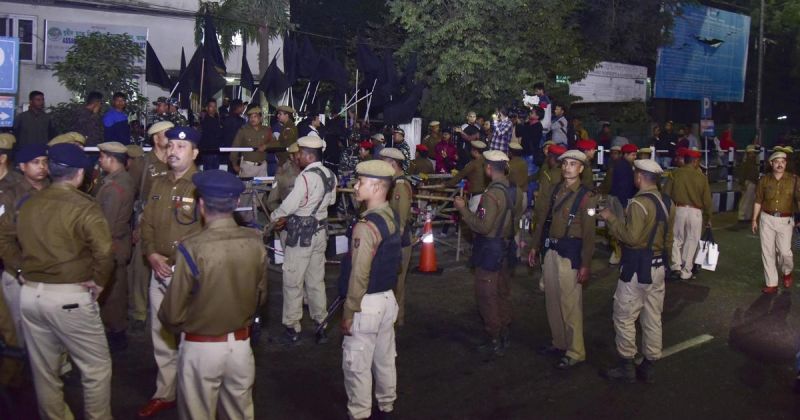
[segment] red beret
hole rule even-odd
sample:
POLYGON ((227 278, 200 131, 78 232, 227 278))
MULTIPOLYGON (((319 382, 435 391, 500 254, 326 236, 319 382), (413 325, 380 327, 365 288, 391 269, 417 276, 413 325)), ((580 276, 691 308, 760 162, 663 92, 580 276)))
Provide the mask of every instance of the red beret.
POLYGON ((552 154, 556 156, 560 156, 561 155, 567 151, 566 147, 565 147, 561 145, 551 145, 548 150, 548 154, 552 154))
POLYGON ((359 143, 359 145, 360 147, 368 150, 373 148, 373 145, 371 141, 363 141, 359 143))
POLYGON ((597 148, 597 144, 595 140, 589 139, 584 139, 586 140, 581 140, 577 141, 576 145, 577 149, 584 151, 588 150, 595 149, 597 148))
POLYGON ((419 151, 424 151, 424 152, 428 151, 428 150, 427 146, 423 144, 420 144, 416 146, 416 150, 419 151))
POLYGON ((638 147, 636 145, 632 144, 626 144, 621 147, 621 152, 624 153, 634 153, 638 151, 638 147))
POLYGON ((701 156, 701 152, 697 150, 693 150, 689 149, 690 150, 686 150, 685 155, 686 157, 695 158, 700 158, 701 156))
POLYGON ((688 150, 688 148, 684 147, 680 147, 676 149, 676 156, 679 157, 685 157, 688 150))

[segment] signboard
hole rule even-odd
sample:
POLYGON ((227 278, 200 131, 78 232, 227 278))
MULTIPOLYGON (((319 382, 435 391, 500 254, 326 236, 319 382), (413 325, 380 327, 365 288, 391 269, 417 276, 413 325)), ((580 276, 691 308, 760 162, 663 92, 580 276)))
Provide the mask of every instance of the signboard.
POLYGON ((704 119, 700 121, 700 131, 702 136, 711 137, 715 136, 715 127, 714 122, 715 121, 711 120, 704 119))
POLYGON ((718 102, 743 102, 751 17, 701 5, 683 5, 680 12, 675 15, 672 37, 673 44, 659 49, 656 70, 654 97, 660 98, 700 100, 706 97, 718 102))
POLYGON ((569 91, 570 95, 582 97, 579 102, 589 103, 646 101, 647 92, 647 67, 608 62, 600 62, 595 69, 589 72, 585 79, 570 84, 569 91))
POLYGON ((0 96, 0 128, 12 128, 14 123, 15 107, 15 96, 0 96))
POLYGON ((140 59, 135 62, 136 67, 145 68, 146 46, 148 31, 147 27, 113 25, 76 22, 64 22, 51 20, 47 20, 45 28, 45 42, 44 61, 46 65, 51 65, 65 60, 68 50, 74 45, 76 36, 85 35, 97 32, 101 33, 120 34, 127 34, 142 48, 142 55, 140 59))
POLYGON ((16 93, 18 87, 19 49, 19 39, 15 37, 0 37, 0 93, 16 93))
POLYGON ((712 113, 713 103, 711 99, 706 97, 702 99, 701 106, 701 119, 707 120, 712 118, 712 113))

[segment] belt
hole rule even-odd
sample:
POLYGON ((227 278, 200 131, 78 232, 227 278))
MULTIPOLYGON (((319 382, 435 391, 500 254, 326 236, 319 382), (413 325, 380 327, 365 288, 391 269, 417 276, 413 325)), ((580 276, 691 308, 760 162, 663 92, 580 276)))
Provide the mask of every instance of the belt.
POLYGON ((260 166, 266 163, 264 162, 266 161, 256 162, 247 160, 243 160, 243 162, 246 162, 254 166, 260 166))
POLYGON ((696 206, 691 204, 680 203, 676 203, 677 206, 679 207, 692 208, 696 209, 701 210, 701 207, 696 206))
MULTIPOLYGON (((231 333, 215 336, 211 336, 186 333, 184 337, 185 341, 200 342, 224 342, 228 341, 228 335, 231 333)), ((244 327, 232 332, 235 340, 239 341, 248 339, 250 336, 250 327, 244 327)))
POLYGON ((774 217, 793 217, 793 214, 791 213, 787 213, 775 211, 776 212, 764 212, 767 214, 774 217))
POLYGON ((76 283, 47 283, 31 281, 26 280, 23 284, 25 286, 37 289, 70 293, 83 293, 88 291, 88 288, 80 284, 76 283))

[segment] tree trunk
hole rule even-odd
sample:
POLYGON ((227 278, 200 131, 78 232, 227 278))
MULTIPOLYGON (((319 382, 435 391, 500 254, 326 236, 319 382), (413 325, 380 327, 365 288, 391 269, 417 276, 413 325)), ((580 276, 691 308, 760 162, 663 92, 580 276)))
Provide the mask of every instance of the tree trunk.
POLYGON ((259 47, 258 58, 259 78, 264 75, 265 72, 270 63, 271 59, 269 48, 269 44, 270 38, 268 35, 269 34, 268 27, 265 25, 259 29, 259 36, 258 43, 259 47))

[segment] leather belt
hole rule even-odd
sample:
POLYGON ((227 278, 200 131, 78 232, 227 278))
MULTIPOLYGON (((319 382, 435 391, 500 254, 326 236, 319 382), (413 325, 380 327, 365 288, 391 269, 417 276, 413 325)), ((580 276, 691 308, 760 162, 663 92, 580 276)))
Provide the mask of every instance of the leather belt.
POLYGON ((765 212, 769 215, 775 217, 793 217, 793 214, 791 213, 785 213, 776 211, 774 212, 765 212))
POLYGON ((697 206, 691 204, 681 203, 677 203, 675 204, 679 207, 692 208, 696 209, 701 210, 701 208, 697 206))
MULTIPOLYGON (((186 341, 199 342, 224 342, 228 341, 228 334, 226 334, 215 336, 200 335, 196 334, 186 333, 184 338, 186 341)), ((250 327, 244 327, 232 332, 235 340, 239 341, 248 339, 250 336, 250 327)))
POLYGON ((266 161, 256 162, 247 160, 243 160, 243 162, 246 162, 254 166, 260 166, 264 164, 265 162, 266 161))

